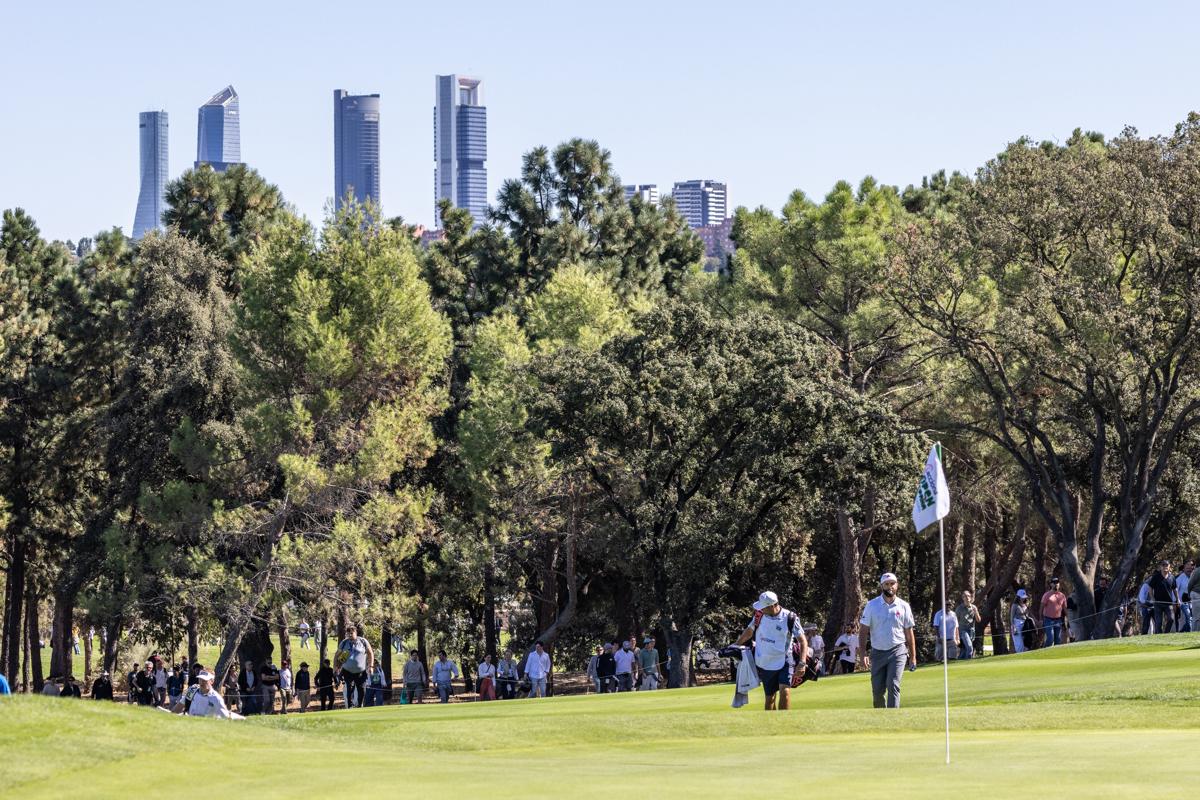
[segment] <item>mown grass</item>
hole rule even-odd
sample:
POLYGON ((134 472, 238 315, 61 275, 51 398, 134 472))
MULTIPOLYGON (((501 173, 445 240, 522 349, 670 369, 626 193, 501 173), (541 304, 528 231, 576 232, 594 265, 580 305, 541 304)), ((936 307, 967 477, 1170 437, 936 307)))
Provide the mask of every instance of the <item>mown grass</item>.
POLYGON ((765 714, 757 692, 750 707, 731 710, 731 686, 613 696, 574 696, 535 701, 409 706, 254 719, 240 724, 176 718, 151 710, 95 702, 19 697, 0 705, 0 797, 123 796, 144 792, 169 792, 174 798, 235 793, 293 797, 372 792, 378 796, 599 797, 638 787, 658 796, 711 796, 720 792, 829 794, 839 797, 868 792, 896 798, 950 796, 983 790, 991 797, 1026 797, 1047 792, 1070 797, 1191 796, 1200 774, 1194 754, 1200 742, 1200 719, 1193 713, 1200 698, 1200 635, 1178 635, 1073 645, 1048 651, 950 665, 953 764, 944 765, 941 665, 929 665, 904 677, 904 709, 871 710, 867 676, 838 676, 796 690, 791 713, 765 714), (1169 763, 1169 768, 1146 771, 1149 763, 1169 763))

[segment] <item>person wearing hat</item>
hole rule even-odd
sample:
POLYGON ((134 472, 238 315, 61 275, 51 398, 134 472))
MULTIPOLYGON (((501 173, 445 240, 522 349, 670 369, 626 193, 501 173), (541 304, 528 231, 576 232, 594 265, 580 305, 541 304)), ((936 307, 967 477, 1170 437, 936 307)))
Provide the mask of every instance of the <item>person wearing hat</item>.
POLYGON ((1025 647, 1023 631, 1028 617, 1028 593, 1022 588, 1016 592, 1016 602, 1012 605, 1010 615, 1013 649, 1015 653, 1025 652, 1025 647))
POLYGON ((802 670, 808 655, 808 641, 799 621, 794 613, 783 608, 774 592, 764 591, 753 605, 755 613, 750 623, 735 643, 738 647, 753 639, 755 665, 764 690, 766 710, 788 710, 790 706, 790 693, 792 673, 798 662, 802 670), (792 646, 793 639, 800 644, 798 660, 792 646), (776 705, 776 694, 780 696, 776 705))
POLYGON ((1060 590, 1060 578, 1054 575, 1051 579, 1050 590, 1043 594, 1040 606, 1045 638, 1043 647, 1048 647, 1064 643, 1063 634, 1067 620, 1067 598, 1060 590))
POLYGON ((826 674, 824 663, 825 655, 825 644, 823 638, 818 631, 818 627, 816 623, 810 622, 804 624, 803 629, 809 645, 810 654, 812 658, 816 659, 818 674, 822 675, 826 674))
POLYGON ((655 638, 651 636, 646 636, 643 642, 643 647, 637 652, 637 663, 641 679, 638 691, 646 691, 657 690, 661 682, 661 675, 659 671, 659 658, 655 638))
POLYGON ((192 696, 187 712, 188 716, 231 718, 232 716, 219 692, 214 689, 213 685, 214 675, 210 672, 205 670, 198 673, 198 687, 192 696))
POLYGON ((309 663, 302 661, 296 674, 294 680, 294 686, 301 713, 305 713, 310 700, 311 692, 311 674, 309 670, 309 663))
POLYGON ((859 663, 870 669, 874 708, 899 708, 901 685, 905 662, 914 670, 917 662, 914 628, 915 623, 910 604, 897 596, 898 580, 895 574, 888 572, 879 577, 880 594, 866 603, 860 622, 860 640, 859 663), (867 656, 867 646, 871 650, 867 656))
POLYGON ((94 700, 105 700, 112 701, 114 696, 112 681, 109 672, 103 671, 93 683, 91 690, 91 698, 94 700))

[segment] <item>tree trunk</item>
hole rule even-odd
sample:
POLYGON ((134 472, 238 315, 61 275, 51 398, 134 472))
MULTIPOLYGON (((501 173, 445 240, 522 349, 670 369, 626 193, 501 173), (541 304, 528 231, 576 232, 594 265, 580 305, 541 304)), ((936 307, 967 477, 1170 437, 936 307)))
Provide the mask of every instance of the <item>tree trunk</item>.
POLYGON ((60 592, 55 595, 52 625, 52 652, 50 673, 51 677, 60 677, 65 678, 73 675, 74 594, 67 592, 60 592))
POLYGON ((21 661, 22 645, 26 637, 26 626, 22 625, 26 579, 26 562, 29 548, 25 542, 18 540, 12 546, 5 590, 11 594, 4 626, 7 650, 3 655, 3 672, 14 679, 21 673, 21 661))
POLYGON ((349 623, 349 607, 352 602, 352 600, 348 593, 340 593, 336 610, 337 640, 339 643, 345 640, 347 627, 349 623))
POLYGON ((286 607, 281 607, 278 614, 278 633, 280 645, 280 659, 291 662, 291 654, 290 637, 288 627, 288 617, 286 607))
POLYGON ((679 688, 693 685, 692 662, 692 647, 693 635, 690 627, 671 623, 665 631, 671 652, 671 659, 668 680, 668 688, 679 688))
POLYGON ((83 678, 85 686, 91 686, 91 681, 93 654, 93 646, 92 637, 89 631, 82 636, 83 642, 84 673, 83 678))
POLYGON ((835 641, 846 625, 856 623, 863 605, 862 576, 863 560, 871 539, 870 528, 862 531, 844 509, 838 509, 834 518, 838 540, 837 576, 835 582, 830 611, 822 637, 829 642, 835 641))
POLYGON ((39 618, 38 609, 39 603, 36 592, 31 582, 27 589, 26 600, 26 617, 28 636, 28 651, 25 665, 23 669, 23 678, 27 686, 30 686, 33 692, 40 692, 44 684, 42 657, 40 643, 39 618))
POLYGON ((430 675, 429 668, 427 646, 427 630, 425 614, 422 602, 422 610, 419 610, 416 621, 416 635, 418 655, 420 661, 425 669, 426 675, 430 675))
POLYGON ((116 683, 118 645, 120 633, 120 622, 115 620, 107 624, 104 644, 103 663, 103 670, 108 671, 116 683))
POLYGON ((319 659, 323 667, 323 661, 327 658, 328 640, 328 635, 329 623, 328 614, 323 614, 321 618, 321 626, 317 644, 319 652, 319 659))
POLYGON ((380 659, 385 676, 385 700, 390 700, 392 695, 392 676, 393 634, 389 624, 385 623, 382 627, 380 659))
POLYGON ((948 591, 949 597, 957 597, 963 591, 974 591, 976 570, 977 548, 976 526, 962 524, 963 538, 961 572, 957 591, 948 591))
POLYGON ((199 616, 197 608, 193 605, 188 605, 185 610, 187 630, 187 656, 189 664, 195 664, 198 657, 199 639, 199 616))
POLYGON ((497 634, 495 622, 496 613, 495 598, 494 549, 491 557, 485 566, 483 581, 484 596, 483 601, 484 648, 485 654, 493 656, 493 663, 497 663, 497 634))

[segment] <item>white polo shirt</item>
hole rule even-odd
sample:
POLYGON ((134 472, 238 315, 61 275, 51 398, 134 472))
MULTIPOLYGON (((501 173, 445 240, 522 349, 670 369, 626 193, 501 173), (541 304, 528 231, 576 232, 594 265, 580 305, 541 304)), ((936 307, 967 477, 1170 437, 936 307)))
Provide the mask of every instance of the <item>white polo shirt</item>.
POLYGON ((197 691, 192 698, 188 711, 189 716, 229 717, 229 713, 221 696, 214 688, 207 694, 197 691))
POLYGON ((860 624, 870 626, 870 648, 877 650, 889 650, 906 643, 905 631, 915 627, 915 623, 910 605, 905 601, 897 597, 889 604, 881 594, 869 601, 864 608, 860 624))
MULTIPOLYGON (((801 623, 796 615, 781 606, 779 614, 771 616, 764 613, 761 617, 754 637, 755 645, 755 665, 763 670, 777 670, 783 668, 785 664, 793 664, 792 645, 793 639, 798 639, 803 635, 801 623), (792 623, 790 631, 788 624, 789 618, 792 623)), ((755 625, 752 618, 750 626, 755 625)))

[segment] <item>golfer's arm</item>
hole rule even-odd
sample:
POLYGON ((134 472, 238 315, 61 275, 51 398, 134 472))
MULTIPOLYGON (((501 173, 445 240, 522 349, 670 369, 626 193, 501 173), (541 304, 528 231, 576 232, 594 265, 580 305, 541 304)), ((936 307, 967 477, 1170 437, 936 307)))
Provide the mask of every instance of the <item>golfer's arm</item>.
POLYGON ((906 641, 909 654, 909 661, 915 666, 917 662, 917 655, 914 631, 913 628, 907 628, 905 632, 906 641))
POLYGON ((809 643, 805 634, 801 633, 798 639, 801 646, 800 658, 797 666, 801 669, 805 668, 810 651, 809 643))
POLYGON ((749 625, 735 642, 735 646, 739 646, 743 645, 751 639, 754 633, 754 627, 749 625))
POLYGON ((870 626, 864 623, 860 623, 859 641, 859 645, 857 654, 857 658, 860 663, 864 663, 867 657, 870 640, 870 626))

